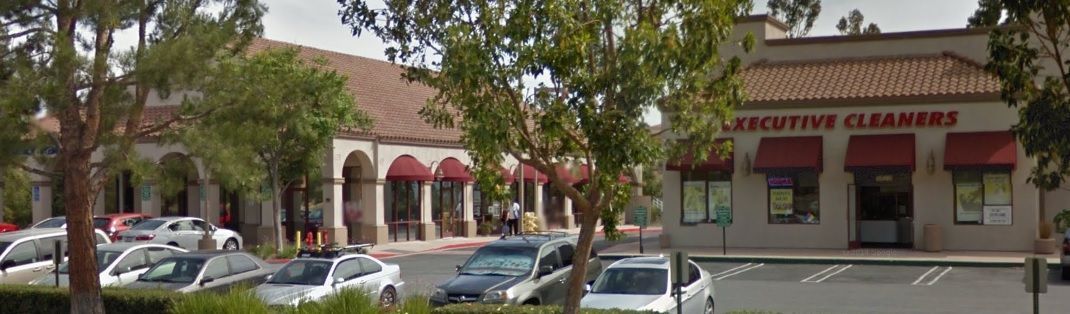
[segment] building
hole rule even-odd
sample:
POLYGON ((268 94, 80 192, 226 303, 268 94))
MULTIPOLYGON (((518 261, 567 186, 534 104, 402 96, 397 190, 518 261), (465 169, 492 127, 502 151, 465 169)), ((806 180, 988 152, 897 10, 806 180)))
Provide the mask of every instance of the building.
MULTIPOLYGON (((287 237, 292 239, 297 232, 326 231, 331 242, 383 243, 465 236, 496 232, 490 224, 498 214, 494 202, 482 194, 480 186, 474 183, 468 171, 470 161, 460 142, 460 130, 436 129, 423 121, 418 112, 435 92, 429 87, 406 83, 400 76, 402 69, 387 62, 264 39, 256 39, 249 49, 253 52, 274 48, 298 47, 303 58, 324 58, 330 67, 349 78, 348 87, 355 97, 359 107, 374 119, 374 125, 369 132, 342 131, 336 136, 318 177, 314 176, 282 193, 283 225, 287 237)), ((145 182, 135 187, 128 172, 120 175, 98 196, 93 213, 142 212, 155 216, 198 216, 223 227, 239 231, 249 243, 270 243, 273 222, 271 203, 224 190, 205 170, 204 165, 181 146, 167 146, 149 138, 138 142, 135 149, 140 157, 160 163, 176 163, 187 186, 176 191, 166 191, 160 182, 145 182)), ((530 166, 518 167, 515 160, 509 159, 501 166, 507 182, 517 189, 522 181, 525 191, 524 209, 537 214, 545 228, 567 228, 575 225, 571 201, 547 185, 547 178, 530 166)), ((46 177, 32 175, 33 222, 63 213, 52 206, 52 184, 46 177)), ((161 99, 153 93, 145 113, 145 121, 169 117, 175 111, 181 99, 161 99)), ((585 182, 580 169, 558 169, 579 184, 585 182)), ((46 118, 41 122, 45 129, 58 132, 58 121, 46 118)))
POLYGON ((940 229, 943 249, 1033 251, 1041 219, 1049 221, 1069 200, 1065 192, 1044 192, 1026 182, 1035 161, 1029 158, 1008 130, 1018 121, 1017 111, 1000 100, 998 80, 982 68, 987 58, 987 29, 954 29, 853 36, 787 38, 785 24, 763 15, 739 19, 734 36, 752 32, 757 40, 752 54, 731 50, 743 59, 747 100, 719 135, 721 141, 734 143, 732 155, 693 165, 689 158, 669 162, 664 171, 664 234, 671 247, 722 246, 722 233, 715 223, 717 208, 728 208, 734 217, 726 232, 728 247, 757 248, 830 248, 886 247, 923 248, 926 224, 940 229))

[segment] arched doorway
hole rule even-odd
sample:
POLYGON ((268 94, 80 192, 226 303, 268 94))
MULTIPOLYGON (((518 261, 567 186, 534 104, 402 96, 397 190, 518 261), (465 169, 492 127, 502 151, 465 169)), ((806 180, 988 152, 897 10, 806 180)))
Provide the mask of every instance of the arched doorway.
POLYGON ((465 234, 463 228, 465 215, 464 208, 464 192, 465 184, 473 181, 467 167, 455 158, 449 157, 439 163, 434 174, 435 180, 432 186, 432 219, 435 224, 435 230, 440 238, 452 237, 465 234))
POLYGON ((348 243, 368 243, 375 242, 374 228, 376 212, 367 212, 367 210, 375 210, 375 197, 374 181, 377 177, 370 158, 362 151, 353 151, 346 158, 343 165, 342 174, 344 180, 342 192, 343 212, 343 222, 347 229, 348 243))
POLYGON ((156 182, 160 190, 162 201, 160 216, 189 216, 198 212, 194 208, 199 197, 198 188, 199 173, 193 161, 186 155, 179 153, 170 153, 161 158, 159 164, 160 175, 156 182))
POLYGON ((410 241, 427 237, 420 234, 422 213, 421 208, 422 197, 421 188, 423 182, 434 180, 434 176, 428 168, 410 155, 403 155, 396 158, 389 167, 386 176, 387 183, 385 187, 386 222, 388 229, 388 240, 392 242, 410 241))
POLYGON ((127 213, 134 212, 135 194, 132 171, 124 170, 114 174, 104 189, 104 214, 127 213))

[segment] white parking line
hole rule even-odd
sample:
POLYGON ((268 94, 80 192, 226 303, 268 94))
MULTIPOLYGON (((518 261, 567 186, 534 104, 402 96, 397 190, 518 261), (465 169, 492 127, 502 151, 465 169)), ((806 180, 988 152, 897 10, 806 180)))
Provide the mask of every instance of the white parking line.
POLYGON ((753 263, 748 263, 737 267, 733 268, 714 274, 711 275, 711 277, 715 277, 723 275, 734 271, 743 268, 753 265, 753 263))
POLYGON ((934 266, 934 267, 917 279, 912 285, 919 285, 930 286, 936 283, 938 280, 951 271, 952 267, 948 267, 938 274, 934 273, 942 267, 938 266, 934 266), (927 281, 923 283, 922 282, 931 274, 937 274, 927 281))
POLYGON ((759 264, 753 265, 748 267, 737 270, 731 273, 726 274, 722 276, 713 279, 718 281, 729 277, 740 274, 744 272, 748 271, 764 266, 764 262, 759 264))
POLYGON ((799 282, 810 283, 819 283, 832 277, 852 267, 854 265, 835 265, 804 279, 799 282))

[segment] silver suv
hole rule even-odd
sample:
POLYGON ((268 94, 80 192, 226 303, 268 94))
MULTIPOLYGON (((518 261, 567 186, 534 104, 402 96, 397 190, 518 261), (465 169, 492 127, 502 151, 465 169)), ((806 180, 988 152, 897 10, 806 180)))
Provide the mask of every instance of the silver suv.
MULTIPOLYGON (((432 304, 439 306, 454 303, 478 302, 485 303, 542 305, 547 304, 563 304, 566 298, 567 282, 570 273, 573 269, 573 261, 577 239, 562 232, 542 232, 511 236, 491 243, 478 249, 464 264, 457 266, 458 275, 438 286, 431 298, 432 304)), ((601 263, 592 250, 586 271, 586 279, 593 280, 599 276, 602 270, 601 263)))
MULTIPOLYGON (((24 284, 52 271, 55 267, 53 259, 55 253, 54 244, 55 239, 63 241, 63 256, 67 257, 67 230, 59 228, 36 228, 0 234, 0 284, 24 284)), ((94 230, 97 244, 111 243, 106 234, 99 230, 94 230)))

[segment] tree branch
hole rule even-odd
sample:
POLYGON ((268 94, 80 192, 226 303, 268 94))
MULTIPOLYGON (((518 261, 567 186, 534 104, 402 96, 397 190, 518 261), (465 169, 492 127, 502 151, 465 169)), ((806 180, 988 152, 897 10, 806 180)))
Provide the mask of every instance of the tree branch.
POLYGON ((19 167, 24 171, 35 174, 51 178, 59 178, 62 174, 62 173, 51 171, 39 169, 29 166, 23 164, 19 164, 19 167))
POLYGON ((186 116, 176 115, 176 118, 172 118, 162 123, 150 126, 142 127, 139 132, 134 135, 133 139, 146 137, 169 128, 176 124, 199 120, 214 113, 219 108, 212 108, 203 112, 190 116, 186 116))

